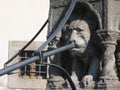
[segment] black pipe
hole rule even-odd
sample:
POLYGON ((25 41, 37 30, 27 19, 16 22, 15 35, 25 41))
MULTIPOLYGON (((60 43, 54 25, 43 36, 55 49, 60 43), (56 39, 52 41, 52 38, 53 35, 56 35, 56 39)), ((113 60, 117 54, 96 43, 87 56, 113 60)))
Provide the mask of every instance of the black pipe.
POLYGON ((27 48, 25 47, 28 47, 36 38, 41 32, 47 24, 48 22, 48 18, 46 21, 40 29, 30 41, 17 53, 6 62, 5 62, 4 66, 6 67, 8 63, 9 63, 16 57, 23 51, 25 51, 23 50, 27 48))
POLYGON ((10 66, 6 66, 6 67, 0 70, 0 76, 5 75, 3 74, 8 74, 10 72, 22 67, 26 65, 36 61, 39 60, 40 60, 40 58, 42 57, 45 58, 51 55, 58 54, 56 53, 61 53, 63 51, 71 49, 75 47, 74 43, 71 43, 71 44, 63 46, 63 47, 58 48, 54 50, 49 51, 44 53, 43 52, 41 57, 39 57, 40 56, 35 56, 25 60, 21 62, 19 62, 10 66))
POLYGON ((76 88, 71 78, 69 73, 63 68, 58 65, 54 64, 44 63, 42 63, 40 64, 52 66, 62 71, 67 79, 68 79, 70 85, 72 89, 72 90, 76 90, 76 88))

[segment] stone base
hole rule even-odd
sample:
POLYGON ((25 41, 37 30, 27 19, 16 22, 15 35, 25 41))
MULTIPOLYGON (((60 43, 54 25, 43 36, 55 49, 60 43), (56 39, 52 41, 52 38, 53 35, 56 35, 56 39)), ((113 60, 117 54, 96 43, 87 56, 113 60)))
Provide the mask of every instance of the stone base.
POLYGON ((68 88, 60 87, 53 86, 51 87, 48 83, 46 86, 46 90, 71 90, 73 89, 66 87, 68 88))
MULTIPOLYGON (((98 84, 97 82, 95 86, 95 84, 87 87, 80 87, 82 88, 78 87, 80 88, 76 87, 76 90, 120 90, 120 82, 118 81, 112 81, 106 84, 106 83, 99 81, 98 84)), ((49 87, 49 84, 46 88, 46 90, 72 90, 72 88, 70 87, 66 88, 62 88, 52 87, 53 88, 49 87)))
MULTIPOLYGON (((80 86, 77 87, 76 85, 76 90, 120 90, 120 80, 119 82, 117 78, 112 79, 112 77, 110 78, 101 77, 99 81, 95 81, 91 82, 88 86, 84 86, 83 83, 79 83, 80 86)), ((46 86, 47 89, 45 90, 72 90, 71 86, 68 84, 68 82, 56 80, 51 80, 49 81, 48 79, 48 82, 46 86)))
POLYGON ((94 88, 98 89, 102 89, 103 90, 103 89, 110 90, 119 90, 120 86, 120 81, 116 80, 101 80, 95 85, 97 86, 94 88))
POLYGON ((67 89, 68 87, 67 88, 68 84, 67 83, 63 78, 59 77, 54 77, 54 79, 48 79, 48 82, 46 86, 46 90, 69 90, 67 89))
POLYGON ((88 86, 87 84, 86 87, 81 81, 80 85, 80 88, 83 89, 94 89, 95 87, 95 85, 96 81, 91 81, 88 86))

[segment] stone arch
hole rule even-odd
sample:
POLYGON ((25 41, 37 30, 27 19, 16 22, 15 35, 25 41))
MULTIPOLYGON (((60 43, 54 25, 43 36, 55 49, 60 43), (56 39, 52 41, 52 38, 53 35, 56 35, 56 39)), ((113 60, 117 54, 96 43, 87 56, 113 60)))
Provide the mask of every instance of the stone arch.
MULTIPOLYGON (((75 7, 72 13, 73 14, 75 14, 84 18, 85 19, 94 19, 96 22, 98 26, 97 30, 98 29, 102 29, 102 25, 101 18, 99 14, 95 8, 89 3, 85 2, 77 2, 75 7), (89 12, 89 16, 88 14, 89 12)), ((74 16, 73 18, 75 18, 74 16)))
MULTIPOLYGON (((69 19, 66 24, 64 29, 68 29, 67 28, 68 25, 69 27, 70 22, 74 20, 79 19, 84 20, 88 22, 91 29, 92 37, 92 43, 97 43, 98 45, 99 41, 97 35, 97 30, 101 30, 102 29, 102 25, 101 18, 99 14, 91 4, 84 2, 77 2, 75 7, 69 19), (92 28, 93 24, 96 24, 96 27, 93 28, 93 26, 92 28), (93 22, 94 23, 91 23, 91 19, 93 22), (88 15, 89 14, 91 15, 88 15)), ((70 65, 72 62, 72 58, 69 52, 70 51, 66 51, 62 53, 61 56, 61 63, 62 67, 64 67, 71 75, 70 69, 71 69, 70 65), (63 56, 66 55, 66 57, 63 56)), ((64 32, 64 30, 63 30, 63 34, 64 34, 60 43, 63 43, 60 45, 64 45, 67 40, 64 35, 66 35, 64 32)), ((97 45, 94 46, 97 47, 97 45)))

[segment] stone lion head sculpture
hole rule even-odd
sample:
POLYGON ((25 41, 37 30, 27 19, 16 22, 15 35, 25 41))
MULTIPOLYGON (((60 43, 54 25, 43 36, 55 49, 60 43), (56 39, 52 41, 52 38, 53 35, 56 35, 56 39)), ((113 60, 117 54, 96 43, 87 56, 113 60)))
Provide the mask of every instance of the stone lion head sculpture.
POLYGON ((90 35, 91 37, 90 33, 90 29, 88 24, 85 20, 81 20, 77 19, 77 20, 72 21, 69 26, 69 29, 65 32, 68 34, 64 34, 68 36, 66 37, 68 37, 66 41, 70 43, 70 42, 74 42, 75 44, 75 48, 74 48, 70 50, 71 54, 75 55, 79 55, 85 51, 90 39, 90 35))

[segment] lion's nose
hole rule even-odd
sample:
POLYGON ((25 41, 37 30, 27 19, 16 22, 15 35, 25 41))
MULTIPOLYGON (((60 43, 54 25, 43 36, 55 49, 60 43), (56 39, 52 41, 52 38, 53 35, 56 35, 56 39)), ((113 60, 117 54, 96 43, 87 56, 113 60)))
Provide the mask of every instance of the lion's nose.
POLYGON ((74 43, 74 44, 77 49, 78 46, 77 41, 75 39, 71 38, 70 41, 70 43, 74 43))
POLYGON ((71 38, 70 41, 70 43, 73 42, 75 43, 76 41, 75 40, 71 38))
POLYGON ((77 31, 73 30, 70 37, 70 42, 76 42, 77 38, 76 32, 77 31))
POLYGON ((74 43, 76 49, 78 46, 75 40, 71 39, 69 43, 74 43))

